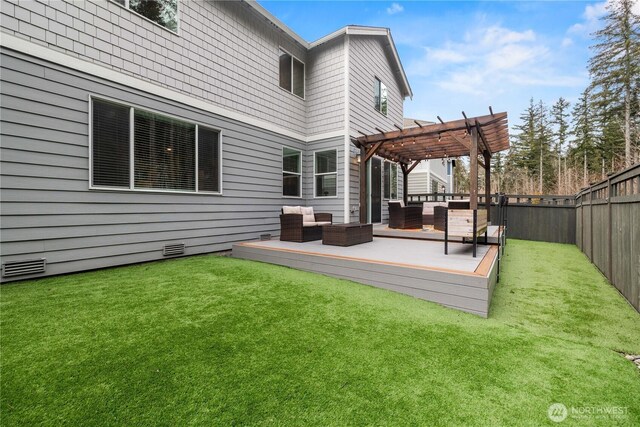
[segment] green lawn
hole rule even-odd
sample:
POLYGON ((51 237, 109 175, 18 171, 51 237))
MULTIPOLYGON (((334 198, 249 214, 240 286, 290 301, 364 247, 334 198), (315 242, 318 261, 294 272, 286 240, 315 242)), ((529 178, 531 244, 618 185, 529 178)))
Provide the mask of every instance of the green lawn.
POLYGON ((554 402, 576 407, 627 407, 627 414, 617 419, 600 416, 567 419, 562 425, 640 425, 640 370, 616 352, 640 353, 640 317, 574 246, 509 240, 501 281, 495 292, 489 320, 391 292, 285 268, 215 256, 201 256, 6 285, 0 288, 1 375, 0 414, 2 425, 212 425, 223 424, 322 425, 551 425, 546 409, 554 402))

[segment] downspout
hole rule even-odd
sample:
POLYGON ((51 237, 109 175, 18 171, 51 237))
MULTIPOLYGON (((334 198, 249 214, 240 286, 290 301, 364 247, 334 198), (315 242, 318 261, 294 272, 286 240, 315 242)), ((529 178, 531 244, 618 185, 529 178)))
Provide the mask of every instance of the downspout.
POLYGON ((344 217, 344 223, 350 223, 350 172, 351 162, 350 149, 351 145, 350 136, 350 104, 349 100, 350 96, 349 75, 349 35, 345 33, 344 44, 344 129, 345 133, 344 138, 344 217))

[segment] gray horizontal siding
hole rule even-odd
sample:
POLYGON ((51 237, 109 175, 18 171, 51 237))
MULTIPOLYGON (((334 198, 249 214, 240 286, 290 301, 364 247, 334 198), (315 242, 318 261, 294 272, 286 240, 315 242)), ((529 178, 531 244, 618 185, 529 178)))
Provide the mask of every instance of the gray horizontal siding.
POLYGON ((282 145, 305 150, 305 143, 240 123, 164 99, 40 61, 12 51, 3 50, 1 60, 2 113, 0 119, 2 138, 1 194, 2 262, 37 257, 47 257, 47 274, 56 274, 162 258, 162 245, 180 242, 187 244, 187 255, 230 249, 233 243, 256 239, 262 233, 279 234, 279 211, 288 200, 282 198, 282 145), (103 96, 222 129, 223 133, 223 195, 127 191, 89 190, 89 171, 88 104, 89 94, 103 96))
POLYGON ((173 33, 120 6, 112 1, 31 0, 18 2, 2 0, 2 31, 100 65, 209 102, 274 123, 302 134, 306 131, 306 108, 303 100, 281 89, 278 83, 280 45, 306 62, 306 49, 276 28, 245 3, 233 1, 179 1, 180 29, 178 34, 173 33))
POLYGON ((303 192, 307 206, 312 206, 316 212, 327 212, 333 214, 333 221, 337 223, 341 223, 345 221, 344 214, 344 137, 337 137, 309 142, 307 145, 307 151, 303 163, 303 192), (334 148, 337 152, 337 197, 328 197, 316 198, 314 192, 314 152, 319 151, 329 150, 334 148))

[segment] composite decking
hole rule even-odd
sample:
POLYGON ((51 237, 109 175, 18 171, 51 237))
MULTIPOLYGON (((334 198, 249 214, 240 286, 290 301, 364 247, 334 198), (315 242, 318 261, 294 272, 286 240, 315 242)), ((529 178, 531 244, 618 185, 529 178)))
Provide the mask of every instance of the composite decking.
POLYGON ((448 307, 488 317, 492 293, 497 280, 497 245, 478 245, 478 257, 472 258, 472 245, 453 242, 449 246, 449 255, 444 255, 442 242, 416 239, 375 237, 372 242, 348 247, 322 245, 321 241, 298 243, 275 240, 241 243, 233 246, 233 257, 276 264, 353 281, 398 292, 441 304, 448 307))

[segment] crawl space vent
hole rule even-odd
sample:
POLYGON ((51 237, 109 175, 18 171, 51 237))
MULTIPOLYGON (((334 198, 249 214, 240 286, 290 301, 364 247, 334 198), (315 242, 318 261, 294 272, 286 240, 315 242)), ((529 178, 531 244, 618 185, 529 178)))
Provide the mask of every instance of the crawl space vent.
POLYGON ((185 250, 185 245, 184 243, 180 243, 178 244, 173 244, 165 245, 163 248, 163 256, 173 256, 180 255, 184 254, 185 250))
POLYGON ((10 277, 34 274, 41 274, 45 272, 46 265, 46 261, 45 257, 40 259, 10 261, 2 264, 2 277, 10 277))

